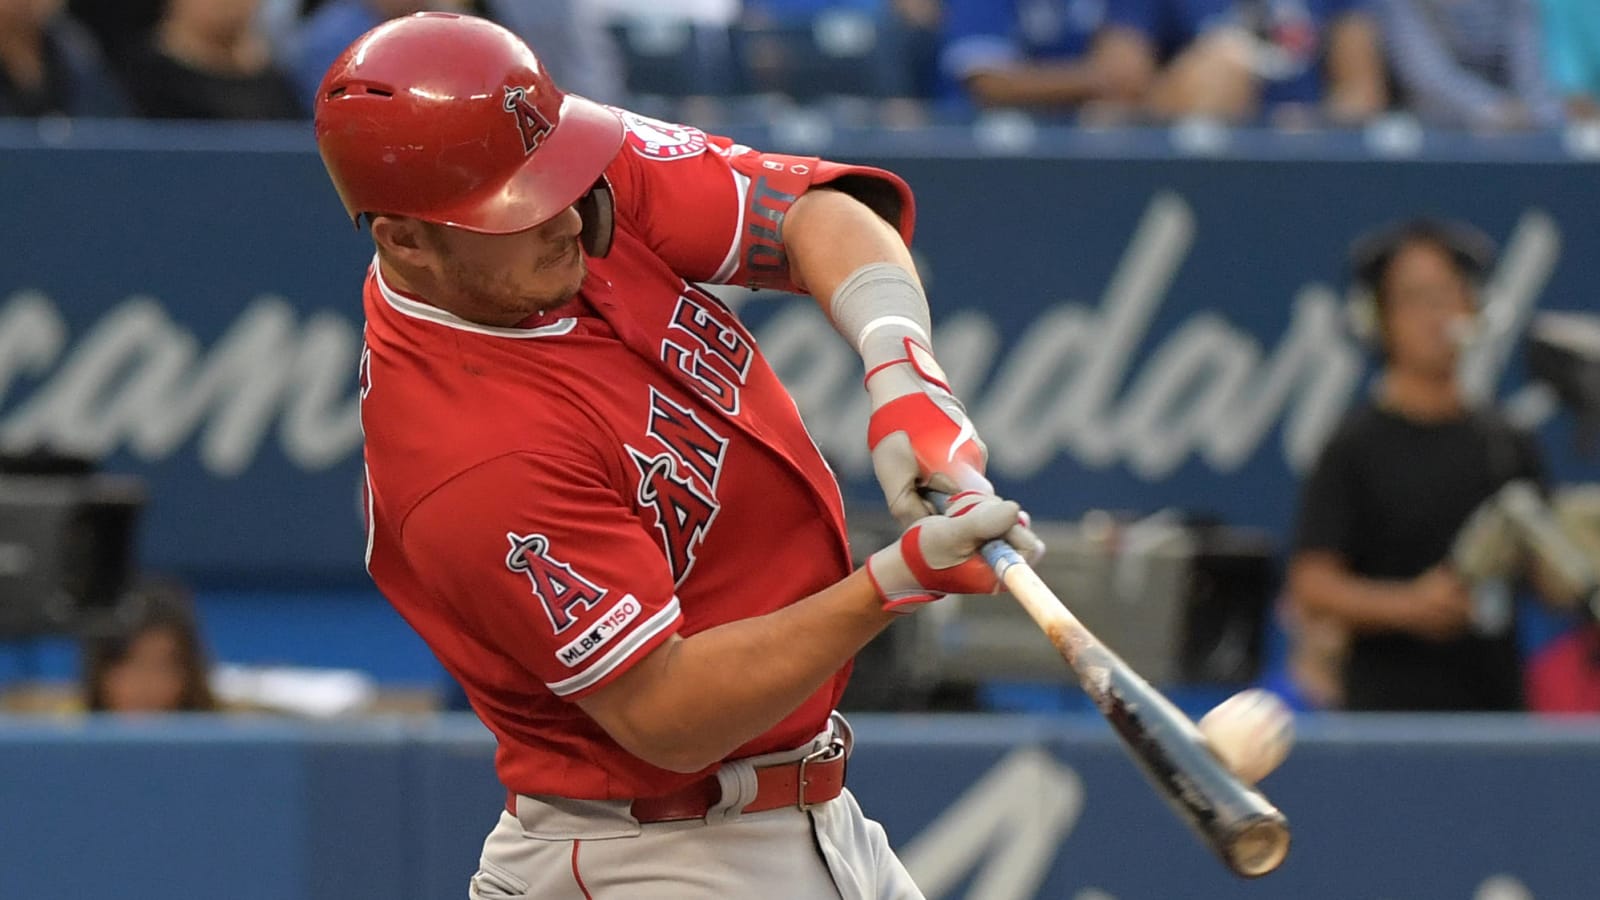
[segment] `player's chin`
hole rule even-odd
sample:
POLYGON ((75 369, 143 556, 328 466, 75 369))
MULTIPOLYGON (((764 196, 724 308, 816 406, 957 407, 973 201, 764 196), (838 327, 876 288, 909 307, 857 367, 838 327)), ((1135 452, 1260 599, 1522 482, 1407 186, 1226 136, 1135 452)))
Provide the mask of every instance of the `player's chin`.
POLYGON ((537 266, 525 275, 519 292, 526 297, 539 298, 541 306, 549 306, 563 302, 577 293, 587 274, 586 261, 581 253, 576 253, 569 259, 556 264, 548 264, 537 266))
POLYGON ((587 275, 587 268, 586 261, 582 253, 576 253, 572 263, 559 271, 559 285, 556 292, 559 298, 558 302, 564 302, 578 293, 587 275))

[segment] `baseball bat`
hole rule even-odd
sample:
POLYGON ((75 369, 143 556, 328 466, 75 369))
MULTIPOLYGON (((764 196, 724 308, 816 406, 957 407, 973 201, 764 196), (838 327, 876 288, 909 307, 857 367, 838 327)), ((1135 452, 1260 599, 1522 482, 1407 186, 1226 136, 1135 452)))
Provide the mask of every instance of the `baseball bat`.
MULTIPOLYGON (((998 539, 985 544, 980 551, 1001 581, 1055 646, 1153 785, 1231 871, 1245 878, 1261 877, 1279 867, 1288 853, 1291 837, 1287 819, 1261 792, 1243 783, 1212 752, 1195 724, 1088 630, 1007 542, 998 539)), ((925 494, 942 512, 950 495, 925 490, 925 494)))

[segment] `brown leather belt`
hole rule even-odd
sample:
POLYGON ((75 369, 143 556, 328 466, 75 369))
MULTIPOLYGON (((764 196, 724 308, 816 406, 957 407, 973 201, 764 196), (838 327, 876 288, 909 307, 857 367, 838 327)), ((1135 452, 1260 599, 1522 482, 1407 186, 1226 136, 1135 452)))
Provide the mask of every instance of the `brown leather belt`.
MULTIPOLYGON (((754 769, 757 785, 754 799, 743 808, 744 814, 793 807, 802 811, 837 798, 844 788, 847 754, 844 742, 836 738, 825 746, 794 762, 761 767, 754 769)), ((719 779, 713 774, 666 795, 635 799, 631 805, 630 812, 641 824, 701 819, 722 800, 719 779)), ((516 794, 512 793, 508 801, 507 810, 516 816, 516 794)))

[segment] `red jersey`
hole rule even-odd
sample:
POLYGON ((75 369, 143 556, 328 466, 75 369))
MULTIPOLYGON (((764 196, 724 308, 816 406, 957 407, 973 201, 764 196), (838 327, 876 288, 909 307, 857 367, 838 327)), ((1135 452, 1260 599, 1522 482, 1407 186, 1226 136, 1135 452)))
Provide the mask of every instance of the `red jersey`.
MULTIPOLYGON (((723 303, 693 284, 702 280, 792 289, 779 234, 784 213, 806 188, 829 181, 860 196, 910 234, 913 206, 904 182, 879 170, 757 152, 699 132, 624 113, 629 138, 605 172, 616 199, 616 229, 609 255, 593 259, 579 296, 518 329, 475 325, 388 286, 375 262, 365 283, 366 343, 361 372, 361 417, 365 435, 368 570, 381 591, 430 646, 498 739, 497 770, 503 783, 516 793, 600 799, 632 798, 666 793, 698 777, 658 769, 624 750, 572 702, 607 684, 668 638, 771 612, 838 581, 852 570, 838 486, 785 391, 749 334, 723 303)), ((777 725, 734 753, 738 757, 798 746, 821 730, 844 688, 848 665, 777 725)))

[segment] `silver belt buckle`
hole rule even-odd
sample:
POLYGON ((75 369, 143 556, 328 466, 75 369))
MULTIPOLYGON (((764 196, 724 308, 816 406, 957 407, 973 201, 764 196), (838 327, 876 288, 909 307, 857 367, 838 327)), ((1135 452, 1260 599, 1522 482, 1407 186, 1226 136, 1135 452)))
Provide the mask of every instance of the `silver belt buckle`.
POLYGON ((797 808, 803 812, 808 810, 813 806, 806 801, 806 789, 810 783, 807 777, 807 766, 814 762, 824 762, 843 757, 846 751, 845 741, 836 733, 826 744, 801 758, 797 776, 797 808))

